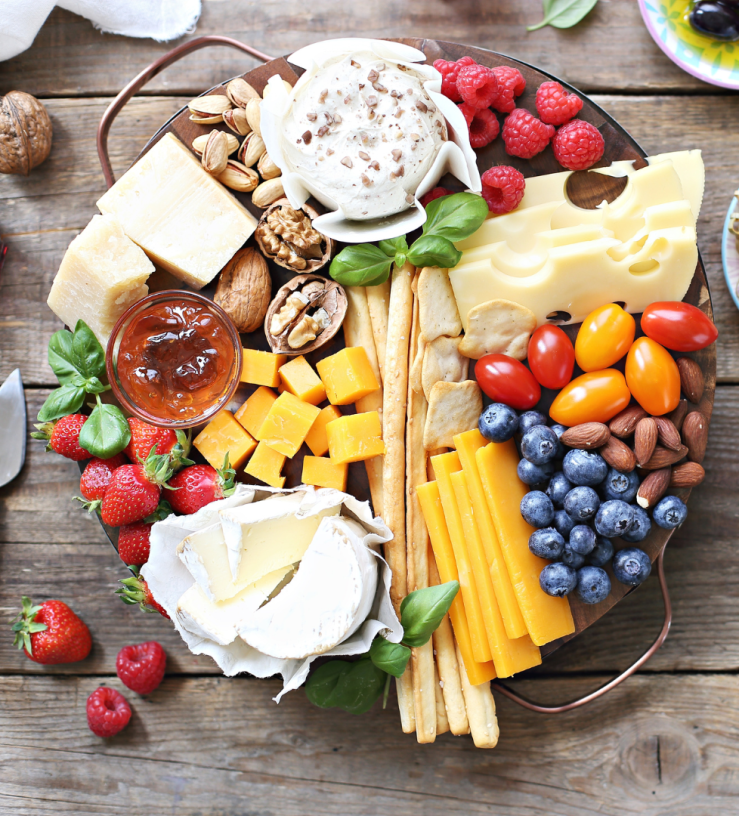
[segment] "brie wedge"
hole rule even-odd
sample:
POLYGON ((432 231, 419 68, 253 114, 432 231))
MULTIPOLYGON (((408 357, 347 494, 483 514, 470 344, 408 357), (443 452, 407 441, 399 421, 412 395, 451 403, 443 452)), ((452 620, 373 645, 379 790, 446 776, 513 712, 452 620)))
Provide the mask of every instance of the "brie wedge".
POLYGON ((177 546, 177 554, 208 599, 215 602, 223 601, 233 597, 253 583, 253 580, 245 579, 234 581, 229 567, 227 551, 220 522, 190 534, 177 546))
POLYGON ((343 517, 328 517, 322 519, 293 579, 280 593, 237 626, 238 633, 249 645, 270 656, 286 659, 303 659, 309 656, 324 654, 355 632, 369 614, 375 595, 378 577, 378 563, 373 553, 363 542, 366 532, 358 523, 343 517))

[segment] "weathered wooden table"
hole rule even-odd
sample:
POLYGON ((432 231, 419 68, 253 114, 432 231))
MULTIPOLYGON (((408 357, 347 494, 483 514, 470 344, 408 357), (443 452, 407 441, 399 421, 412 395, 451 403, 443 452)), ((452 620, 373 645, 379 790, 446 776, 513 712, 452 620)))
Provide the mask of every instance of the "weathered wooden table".
MULTIPOLYGON (((0 723, 0 814, 271 814, 535 814, 739 814, 739 630, 737 522, 739 518, 739 320, 721 273, 720 236, 724 212, 739 181, 739 98, 699 82, 673 66, 650 40, 634 0, 603 0, 586 21, 572 31, 544 30, 526 35, 525 25, 541 18, 539 0, 373 1, 363 3, 206 0, 197 32, 227 34, 278 56, 317 39, 350 35, 435 37, 488 47, 538 65, 580 87, 619 120, 649 152, 702 148, 708 180, 698 232, 719 328, 717 393, 703 485, 693 492, 688 521, 667 546, 666 569, 675 607, 673 630, 665 646, 642 672, 602 700, 571 714, 548 717, 527 712, 498 696, 501 739, 496 751, 476 751, 470 739, 446 736, 423 748, 401 733, 394 703, 360 718, 312 707, 300 691, 273 705, 277 682, 222 678, 209 659, 191 656, 165 620, 122 605, 112 592, 125 570, 96 523, 71 501, 79 478, 77 466, 30 443, 26 465, 18 480, 0 491, 0 723), (15 651, 8 627, 22 594, 68 600, 93 630, 94 651, 84 663, 44 668, 15 651), (146 700, 126 691, 135 711, 130 727, 107 743, 91 735, 85 721, 85 698, 101 682, 123 689, 115 674, 115 657, 122 645, 158 639, 169 654, 168 677, 146 700)), ((171 46, 101 35, 81 18, 56 10, 28 52, 0 66, 0 94, 17 88, 43 98, 54 123, 54 146, 50 159, 27 179, 0 176, 0 233, 10 250, 0 281, 0 381, 21 366, 31 422, 54 381, 46 362, 46 341, 59 324, 44 302, 67 244, 87 223, 104 188, 94 146, 98 118, 122 84, 171 46)), ((640 654, 661 626, 661 602, 655 578, 516 687, 547 702, 568 699, 595 687, 640 654)), ((159 77, 124 111, 112 130, 111 155, 118 175, 127 167, 152 132, 191 96, 252 66, 237 53, 212 49, 197 53, 159 77)))

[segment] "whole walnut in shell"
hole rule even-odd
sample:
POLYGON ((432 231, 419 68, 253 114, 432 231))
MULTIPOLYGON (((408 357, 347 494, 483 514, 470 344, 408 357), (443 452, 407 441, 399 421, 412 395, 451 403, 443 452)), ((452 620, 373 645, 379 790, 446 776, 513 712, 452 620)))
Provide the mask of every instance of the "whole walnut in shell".
POLYGON ((262 326, 271 298, 271 278, 266 261, 257 249, 250 247, 238 251, 227 265, 221 271, 214 299, 217 304, 227 313, 240 333, 250 333, 262 326))
POLYGON ((45 107, 34 97, 24 92, 12 91, 0 100, 0 173, 28 175, 30 170, 41 164, 50 153, 52 141, 52 125, 45 107))

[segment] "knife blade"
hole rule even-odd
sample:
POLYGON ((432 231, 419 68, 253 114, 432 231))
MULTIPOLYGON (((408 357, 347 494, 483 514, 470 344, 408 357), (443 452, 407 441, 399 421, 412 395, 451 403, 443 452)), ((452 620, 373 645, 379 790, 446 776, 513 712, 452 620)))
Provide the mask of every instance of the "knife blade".
POLYGON ((0 387, 0 487, 4 486, 17 476, 24 464, 26 449, 26 406, 20 369, 15 369, 0 387))

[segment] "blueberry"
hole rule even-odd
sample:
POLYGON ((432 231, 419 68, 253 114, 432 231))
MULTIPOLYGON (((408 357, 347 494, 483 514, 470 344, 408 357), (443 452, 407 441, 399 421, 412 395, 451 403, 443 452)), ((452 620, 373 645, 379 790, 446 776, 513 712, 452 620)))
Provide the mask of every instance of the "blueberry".
POLYGON ((561 560, 563 564, 574 569, 578 569, 584 565, 585 561, 585 556, 576 552, 570 547, 569 543, 566 543, 561 556, 561 560))
POLYGON ((507 405, 500 403, 493 403, 484 409, 478 420, 478 428, 483 437, 493 442, 504 442, 512 438, 518 428, 519 420, 517 412, 507 405))
POLYGON ((621 550, 615 554, 612 564, 613 573, 617 580, 624 584, 631 586, 636 586, 642 583, 649 575, 651 571, 650 559, 644 551, 638 548, 632 547, 621 550))
POLYGON ((592 528, 586 525, 576 525, 572 530, 570 534, 568 543, 569 547, 572 551, 581 555, 587 555, 592 552, 596 545, 596 536, 592 528))
POLYGON ((628 531, 634 520, 634 508, 622 500, 609 500, 601 504, 595 518, 595 529, 601 535, 607 537, 619 537, 628 531))
POLYGON ((627 532, 621 535, 622 540, 631 543, 636 543, 644 540, 651 530, 651 521, 646 511, 642 508, 638 506, 632 505, 634 512, 634 520, 631 526, 627 532))
POLYGON ((604 480, 607 474, 608 467, 605 461, 599 454, 583 450, 573 449, 566 454, 563 461, 563 470, 567 478, 575 485, 595 486, 604 480))
POLYGON ((568 538, 571 531, 576 523, 565 510, 557 510, 555 513, 553 525, 556 530, 566 539, 568 538))
POLYGON ((534 527, 539 528, 547 527, 552 523, 554 516, 554 508, 552 503, 545 493, 535 490, 526 494, 521 501, 520 506, 520 511, 525 521, 534 527))
POLYGON ((579 486, 571 489, 567 494, 564 500, 564 508, 570 516, 578 521, 586 521, 594 517, 600 505, 600 500, 597 494, 593 488, 584 486, 579 486))
POLYGON ((519 479, 527 485, 539 485, 547 482, 553 471, 553 463, 546 463, 542 466, 534 465, 525 459, 521 459, 518 464, 517 471, 519 479))
POLYGON ((614 500, 619 499, 628 502, 632 502, 638 491, 640 481, 638 476, 634 470, 629 473, 622 473, 610 467, 605 480, 602 485, 603 493, 606 499, 614 500))
POLYGON ((671 495, 663 498, 655 507, 653 513, 653 520, 659 526, 665 529, 674 529, 685 521, 687 514, 687 508, 684 502, 676 496, 671 495))
POLYGON ((595 547, 587 559, 589 564, 596 567, 603 567, 613 558, 614 548, 610 539, 598 536, 595 547))
MULTIPOLYGON (((559 424, 555 424, 550 427, 555 433, 559 441, 562 435, 567 429, 565 426, 559 424)), ((566 453, 567 449, 560 440, 555 457, 561 459, 566 453)))
POLYGON ((550 527, 536 530, 529 538, 529 548, 532 553, 542 558, 549 559, 558 559, 561 555, 565 545, 565 541, 562 535, 553 528, 550 527))
POLYGON ((577 594, 582 602, 588 604, 595 604, 604 600, 609 595, 611 588, 610 580, 606 572, 602 569, 596 566, 585 566, 578 570, 577 577, 577 594))
POLYGON ((531 410, 520 414, 518 430, 523 435, 536 426, 542 425, 547 426, 547 416, 540 412, 531 410))
POLYGON ((555 472, 552 476, 549 482, 546 492, 556 507, 562 507, 566 496, 572 487, 569 481, 562 472, 555 472))
POLYGON ((540 585, 543 591, 549 595, 556 597, 563 597, 570 593, 575 587, 577 583, 577 575, 575 570, 561 563, 553 563, 544 567, 540 575, 540 585))
POLYGON ((524 435, 521 441, 521 450, 523 457, 532 463, 538 465, 544 464, 552 460, 556 454, 558 443, 558 439, 555 433, 551 429, 544 425, 536 425, 524 435))

